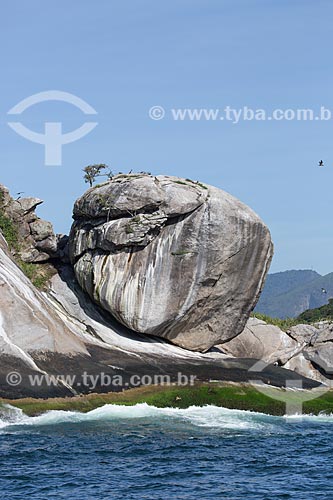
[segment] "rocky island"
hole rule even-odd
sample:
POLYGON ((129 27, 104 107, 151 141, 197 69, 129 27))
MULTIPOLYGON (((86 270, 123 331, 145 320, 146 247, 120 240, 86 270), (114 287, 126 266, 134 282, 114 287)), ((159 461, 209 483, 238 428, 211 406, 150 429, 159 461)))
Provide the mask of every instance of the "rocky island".
POLYGON ((42 200, 35 198, 12 198, 6 188, 0 185, 0 369, 0 397, 10 400, 29 397, 42 398, 77 396, 81 394, 119 392, 141 385, 140 377, 150 378, 154 385, 157 376, 169 376, 171 384, 178 383, 179 373, 200 383, 219 382, 246 383, 255 379, 270 386, 283 387, 288 383, 308 389, 324 384, 330 385, 333 330, 330 324, 296 325, 286 332, 250 315, 259 298, 273 253, 270 231, 253 211, 231 195, 217 188, 187 179, 143 174, 119 174, 106 182, 92 187, 75 202, 70 236, 55 235, 51 223, 41 220, 35 213, 42 200), (258 361, 264 363, 253 372, 258 361))

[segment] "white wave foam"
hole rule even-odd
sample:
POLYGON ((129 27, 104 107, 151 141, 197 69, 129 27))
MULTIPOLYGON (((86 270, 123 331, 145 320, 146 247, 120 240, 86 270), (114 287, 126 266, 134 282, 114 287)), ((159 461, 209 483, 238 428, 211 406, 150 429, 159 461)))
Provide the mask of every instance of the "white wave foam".
POLYGON ((333 414, 331 413, 326 414, 325 412, 322 412, 317 415, 309 414, 303 414, 287 415, 283 418, 292 422, 292 421, 296 421, 300 419, 304 420, 302 421, 314 422, 314 421, 319 423, 322 422, 333 423, 333 414))
POLYGON ((132 406, 120 405, 106 405, 86 413, 59 410, 51 411, 35 417, 27 417, 21 410, 7 405, 8 415, 3 413, 0 416, 0 429, 17 427, 18 426, 39 426, 52 425, 66 423, 73 423, 105 421, 105 422, 120 419, 138 419, 147 418, 156 419, 161 418, 170 420, 173 419, 191 424, 198 427, 203 427, 233 429, 248 429, 261 427, 269 422, 273 417, 258 413, 236 410, 232 410, 214 406, 199 407, 193 406, 186 409, 168 408, 159 408, 143 403, 132 406))
MULTIPOLYGON (((161 419, 174 420, 180 422, 184 422, 196 427, 240 430, 263 429, 267 431, 274 429, 276 425, 286 420, 284 418, 271 416, 266 414, 247 411, 230 409, 208 405, 203 407, 193 406, 186 409, 168 408, 159 408, 143 403, 132 406, 120 405, 105 405, 87 413, 81 413, 72 411, 54 410, 35 417, 28 417, 21 410, 6 404, 0 414, 0 428, 2 433, 4 429, 12 431, 17 427, 42 426, 70 423, 78 424, 86 422, 109 422, 117 420, 137 420, 145 418, 156 420, 161 419)), ((333 422, 333 415, 324 415, 314 416, 308 415, 302 417, 308 421, 333 422)), ((300 415, 286 417, 290 421, 301 417, 300 415)))
POLYGON ((86 413, 82 413, 71 411, 53 410, 36 417, 29 417, 21 410, 9 405, 3 405, 0 409, 0 433, 13 432, 19 428, 39 427, 70 423, 79 425, 86 422, 110 422, 120 420, 131 420, 139 423, 141 419, 147 419, 152 422, 165 421, 179 423, 184 423, 194 427, 201 428, 220 429, 241 431, 254 430, 268 432, 278 432, 284 422, 293 422, 301 419, 309 423, 333 423, 333 415, 321 414, 317 416, 313 415, 297 415, 282 417, 276 417, 262 413, 239 410, 232 410, 215 406, 192 406, 186 409, 172 408, 159 408, 142 403, 134 406, 118 405, 106 405, 86 413))

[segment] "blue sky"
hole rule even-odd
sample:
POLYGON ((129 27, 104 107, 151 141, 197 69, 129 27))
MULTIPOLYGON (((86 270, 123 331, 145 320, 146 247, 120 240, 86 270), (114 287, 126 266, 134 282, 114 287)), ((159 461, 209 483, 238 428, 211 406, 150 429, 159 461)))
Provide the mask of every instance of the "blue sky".
MULTIPOLYGON (((148 117, 150 106, 161 105, 168 111, 172 108, 240 108, 245 106, 270 110, 277 108, 333 108, 332 63, 333 3, 329 0, 178 0, 159 2, 149 0, 97 1, 79 0, 48 2, 37 0, 26 2, 12 0, 3 4, 0 23, 1 65, 0 124, 0 182, 8 186, 13 194, 19 191, 42 198, 46 202, 39 210, 40 216, 52 221, 57 232, 69 232, 73 202, 87 188, 82 179, 82 168, 89 163, 107 163, 116 171, 143 170, 198 179, 225 189, 252 207, 271 229, 276 254, 270 271, 311 268, 323 273, 332 272, 333 222, 331 203, 333 179, 332 121, 242 121, 236 125, 225 121, 173 121, 168 112, 164 120, 154 121, 148 117), (7 111, 24 98, 45 90, 59 90, 77 95, 96 109, 98 125, 87 137, 63 147, 63 166, 45 167, 43 146, 25 140, 8 127, 7 111), (316 167, 320 158, 325 161, 325 168, 316 167)), ((19 118, 29 128, 41 132, 46 121, 62 121, 65 132, 77 128, 86 120, 80 111, 67 103, 51 102, 35 105, 19 118)))

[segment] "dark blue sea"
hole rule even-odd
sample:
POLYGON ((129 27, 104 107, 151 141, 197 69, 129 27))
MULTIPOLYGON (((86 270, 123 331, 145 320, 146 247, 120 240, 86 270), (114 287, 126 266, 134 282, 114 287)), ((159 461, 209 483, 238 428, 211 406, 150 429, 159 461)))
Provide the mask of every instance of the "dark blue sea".
POLYGON ((0 415, 0 498, 8 500, 80 499, 85 500, 119 499, 162 500, 176 499, 189 500, 197 499, 264 500, 290 499, 305 500, 333 498, 333 416, 307 417, 274 417, 261 414, 207 406, 203 408, 193 407, 185 410, 173 409, 159 409, 143 404, 133 407, 107 405, 84 415, 72 412, 53 411, 38 417, 30 418, 9 407, 0 415))

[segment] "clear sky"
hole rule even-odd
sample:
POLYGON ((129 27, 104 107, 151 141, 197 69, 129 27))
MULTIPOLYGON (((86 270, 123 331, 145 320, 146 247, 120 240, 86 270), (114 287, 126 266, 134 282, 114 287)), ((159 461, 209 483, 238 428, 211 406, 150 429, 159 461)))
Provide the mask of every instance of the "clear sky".
MULTIPOLYGON (((333 243, 332 191, 333 183, 333 121, 241 121, 237 124, 225 121, 173 121, 168 111, 172 108, 240 108, 245 106, 270 110, 277 108, 333 108, 332 64, 333 2, 329 0, 171 0, 165 2, 153 0, 59 0, 55 2, 11 0, 3 3, 0 21, 1 68, 0 121, 0 182, 8 186, 14 195, 18 191, 43 198, 45 203, 39 210, 40 216, 52 221, 57 232, 69 232, 73 201, 88 187, 83 183, 81 168, 90 163, 107 163, 116 171, 141 170, 193 178, 221 187, 252 207, 271 229, 276 254, 270 271, 313 268, 322 274, 333 271, 332 253, 333 243), (43 146, 25 140, 8 127, 7 111, 24 98, 46 90, 57 90, 72 93, 88 102, 99 114, 94 118, 99 124, 90 134, 78 141, 63 147, 63 166, 45 167, 43 146), (167 109, 166 117, 159 121, 150 120, 148 109, 156 104, 167 109), (316 166, 321 158, 325 161, 324 169, 316 166)), ((18 120, 31 129, 42 132, 46 121, 62 121, 64 131, 71 131, 86 122, 86 116, 69 104, 50 102, 36 105, 23 113, 18 120)))

